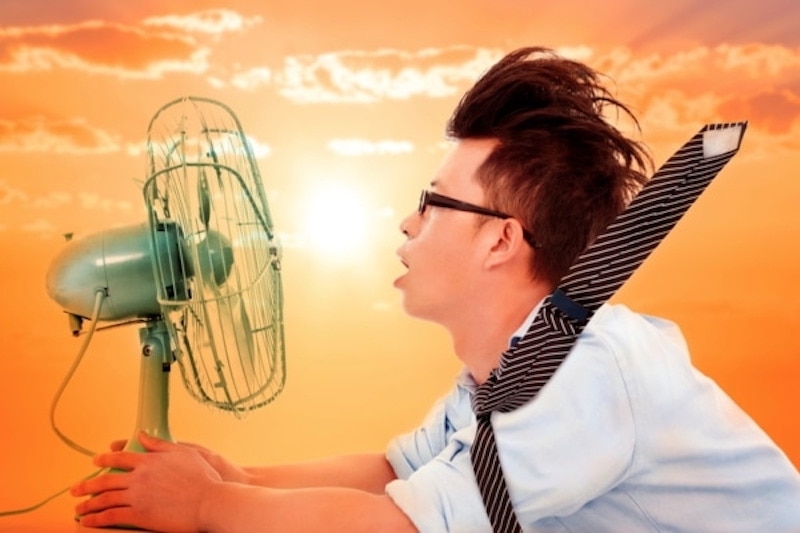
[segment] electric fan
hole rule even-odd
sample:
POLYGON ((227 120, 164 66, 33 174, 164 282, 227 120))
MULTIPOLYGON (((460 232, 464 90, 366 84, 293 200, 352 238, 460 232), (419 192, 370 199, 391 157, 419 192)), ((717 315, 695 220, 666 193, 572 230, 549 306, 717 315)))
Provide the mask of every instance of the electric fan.
MULTIPOLYGON (((283 389, 285 378, 283 299, 280 266, 280 251, 254 155, 236 115, 226 105, 207 98, 185 97, 162 106, 153 117, 147 131, 147 179, 142 187, 148 215, 146 223, 110 230, 69 243, 52 264, 46 279, 48 294, 69 314, 74 335, 79 335, 83 319, 123 324, 138 323, 141 354, 136 430, 172 441, 168 422, 169 372, 176 360, 186 389, 198 401, 238 415, 271 402, 283 389)), ((128 449, 141 451, 136 438, 128 440, 128 449)))

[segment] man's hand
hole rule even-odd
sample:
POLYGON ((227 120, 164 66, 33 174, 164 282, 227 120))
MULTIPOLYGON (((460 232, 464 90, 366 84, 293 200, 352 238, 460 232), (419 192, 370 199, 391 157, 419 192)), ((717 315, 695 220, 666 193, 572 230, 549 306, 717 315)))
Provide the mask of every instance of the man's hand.
MULTIPOLYGON (((251 477, 245 469, 231 462, 221 455, 201 445, 182 441, 177 444, 196 450, 220 476, 223 481, 248 484, 252 482, 251 477)), ((113 441, 110 446, 111 451, 123 451, 127 444, 127 439, 113 441)))
POLYGON ((137 439, 147 453, 123 451, 123 442, 112 443, 112 451, 95 457, 94 464, 112 469, 94 478, 83 481, 73 487, 72 495, 89 497, 76 507, 81 525, 89 527, 130 526, 157 531, 181 532, 214 531, 226 532, 285 531, 345 531, 355 533, 381 531, 409 533, 416 531, 410 520, 381 489, 395 476, 384 457, 377 455, 363 455, 318 461, 294 467, 241 469, 201 446, 171 443, 142 433, 137 439), (255 483, 225 482, 225 478, 239 479, 241 473, 255 483))
POLYGON ((216 461, 219 456, 199 447, 171 443, 140 433, 137 439, 148 453, 114 451, 96 456, 93 460, 97 466, 115 469, 74 485, 71 492, 75 496, 90 496, 75 507, 82 526, 97 527, 124 525, 160 531, 191 532, 206 529, 200 522, 200 511, 205 496, 213 486, 224 481, 216 467, 226 470, 227 461, 216 461))

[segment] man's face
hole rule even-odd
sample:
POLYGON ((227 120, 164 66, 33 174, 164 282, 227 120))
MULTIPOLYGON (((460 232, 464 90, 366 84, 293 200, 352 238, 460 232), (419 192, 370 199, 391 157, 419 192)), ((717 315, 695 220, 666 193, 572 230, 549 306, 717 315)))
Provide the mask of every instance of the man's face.
MULTIPOLYGON (((413 211, 401 224, 401 229, 408 239, 397 251, 407 271, 394 281, 394 285, 402 292, 404 309, 411 315, 446 325, 475 302, 471 297, 478 285, 484 249, 476 214, 429 205, 423 214, 413 211)), ((484 191, 475 178, 476 171, 497 144, 495 140, 479 139, 460 140, 447 155, 431 183, 431 189, 436 193, 481 206, 486 206, 484 191)))

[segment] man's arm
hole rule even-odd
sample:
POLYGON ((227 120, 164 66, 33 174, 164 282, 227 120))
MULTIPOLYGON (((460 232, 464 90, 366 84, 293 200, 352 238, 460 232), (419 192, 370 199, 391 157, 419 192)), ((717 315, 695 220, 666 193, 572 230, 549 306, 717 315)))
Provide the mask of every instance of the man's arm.
POLYGON ((382 490, 395 476, 389 465, 381 455, 361 455, 316 461, 294 466, 241 469, 255 485, 225 479, 219 470, 229 463, 200 447, 176 444, 143 435, 138 439, 148 453, 118 451, 99 455, 94 459, 97 466, 116 469, 80 483, 72 489, 73 496, 89 496, 75 508, 83 526, 94 527, 129 525, 157 531, 233 531, 237 532, 278 531, 385 531, 412 532, 416 530, 408 518, 382 490))
MULTIPOLYGON (((194 443, 182 442, 179 446, 187 447, 199 453, 217 472, 224 481, 277 488, 342 487, 358 489, 378 494, 383 494, 385 485, 396 478, 395 472, 388 462, 384 454, 380 453, 338 456, 305 462, 282 465, 262 466, 238 466, 224 457, 205 447, 194 443)), ((111 443, 111 450, 116 452, 124 450, 126 440, 119 440, 111 443)))
POLYGON ((400 533, 412 533, 417 531, 411 521, 394 503, 388 496, 369 493, 353 489, 341 488, 277 489, 223 483, 217 485, 208 492, 199 517, 200 530, 224 533, 270 531, 292 532, 297 531, 339 531, 353 533, 395 532, 400 533))
POLYGON ((298 488, 331 487, 352 488, 376 494, 383 494, 385 486, 397 477, 383 454, 360 454, 334 457, 296 464, 259 467, 243 467, 247 484, 275 488, 291 489, 298 488))

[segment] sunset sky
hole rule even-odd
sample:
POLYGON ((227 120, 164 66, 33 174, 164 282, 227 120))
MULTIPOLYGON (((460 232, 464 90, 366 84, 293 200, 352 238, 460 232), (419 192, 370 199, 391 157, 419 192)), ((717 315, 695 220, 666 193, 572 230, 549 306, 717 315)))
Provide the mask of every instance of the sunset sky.
MULTIPOLYGON (((459 367, 443 330, 403 316, 392 281, 402 270, 394 251, 400 244, 399 221, 412 209, 447 147, 442 128, 459 97, 484 70, 507 52, 524 45, 545 45, 607 73, 610 87, 639 116, 643 138, 658 165, 706 122, 749 120, 743 148, 663 244, 615 298, 637 310, 670 318, 682 326, 697 365, 715 380, 800 464, 800 433, 796 422, 800 396, 800 244, 800 6, 795 0, 634 2, 484 0, 379 2, 349 0, 296 2, 181 0, 108 1, 104 0, 1 0, 0 13, 0 337, 4 370, 0 375, 0 472, 19 486, 0 488, 0 509, 28 505, 88 473, 89 460, 64 446, 49 429, 48 405, 80 346, 70 333, 63 313, 44 291, 45 273, 70 232, 76 237, 144 221, 145 135, 149 119, 164 103, 188 94, 221 100, 236 112, 256 151, 277 230, 284 245, 288 378, 286 391, 273 404, 238 421, 193 403, 175 379, 171 415, 175 437, 204 443, 243 463, 284 461, 348 451, 381 450, 392 435, 412 428, 449 385, 459 367)), ((74 439, 98 451, 133 428, 138 376, 138 334, 130 327, 98 334, 58 410, 59 424, 74 439)))

